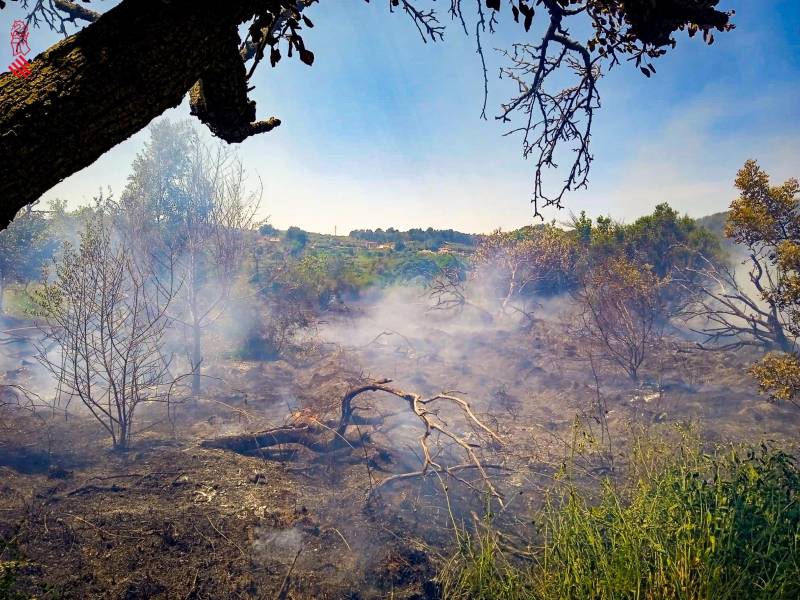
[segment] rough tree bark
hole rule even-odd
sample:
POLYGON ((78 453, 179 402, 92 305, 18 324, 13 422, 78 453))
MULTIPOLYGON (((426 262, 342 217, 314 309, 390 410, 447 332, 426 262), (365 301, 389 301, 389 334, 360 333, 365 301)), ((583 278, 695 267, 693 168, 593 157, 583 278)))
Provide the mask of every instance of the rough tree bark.
POLYGON ((0 229, 4 229, 18 211, 69 175, 91 164, 107 151, 146 126, 153 119, 178 103, 197 84, 191 98, 193 112, 226 141, 238 142, 255 133, 267 131, 280 123, 275 119, 255 123, 255 103, 246 100, 245 67, 236 49, 239 41, 236 26, 267 5, 281 6, 281 0, 222 2, 206 0, 125 0, 80 32, 55 45, 32 60, 32 74, 27 78, 18 78, 9 73, 0 74, 0 199, 0 229))

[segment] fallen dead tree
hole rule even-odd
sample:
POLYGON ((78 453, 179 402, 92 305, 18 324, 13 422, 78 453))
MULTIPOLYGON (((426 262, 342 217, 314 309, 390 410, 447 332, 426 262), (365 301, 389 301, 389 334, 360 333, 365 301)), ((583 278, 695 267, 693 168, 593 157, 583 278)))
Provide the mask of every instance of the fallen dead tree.
MULTIPOLYGON (((478 418, 467 401, 450 393, 440 393, 428 398, 390 386, 391 380, 384 379, 367 382, 348 390, 341 399, 338 419, 324 422, 308 412, 300 413, 287 425, 253 433, 222 436, 200 442, 202 447, 230 450, 238 453, 255 454, 265 449, 288 444, 300 445, 316 453, 351 451, 362 446, 367 436, 351 434, 351 427, 364 422, 355 415, 354 399, 367 392, 383 392, 402 400, 423 427, 419 440, 422 453, 422 466, 420 470, 388 477, 374 486, 373 490, 391 482, 419 476, 423 477, 433 472, 453 477, 455 472, 475 468, 489 493, 503 502, 487 473, 487 469, 503 468, 498 465, 485 465, 476 451, 484 446, 498 446, 502 444, 498 435, 478 418), (438 413, 447 405, 454 406, 473 433, 474 439, 456 433, 438 413), (443 443, 448 441, 465 456, 465 463, 447 467, 442 460, 443 443)), ((468 486, 474 488, 469 482, 459 479, 468 486)))

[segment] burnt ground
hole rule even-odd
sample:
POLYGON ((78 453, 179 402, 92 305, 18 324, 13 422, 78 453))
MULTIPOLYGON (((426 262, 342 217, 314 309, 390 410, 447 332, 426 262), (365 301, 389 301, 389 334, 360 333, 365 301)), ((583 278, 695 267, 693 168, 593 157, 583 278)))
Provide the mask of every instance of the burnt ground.
MULTIPOLYGON (((502 449, 481 449, 486 463, 497 463, 496 482, 510 506, 498 524, 522 533, 521 526, 575 445, 576 431, 583 431, 578 469, 588 477, 605 476, 624 463, 631 432, 639 429, 659 433, 691 420, 708 443, 795 439, 800 416, 796 409, 765 403, 744 372, 754 357, 741 354, 686 351, 690 344, 674 341, 643 374, 644 385, 634 385, 605 364, 597 382, 579 352, 556 321, 538 321, 533 328, 454 326, 438 319, 415 325, 398 323, 391 330, 366 316, 355 322, 334 323, 322 331, 323 344, 290 362, 243 362, 216 356, 204 395, 173 406, 167 421, 163 405, 142 412, 135 443, 128 453, 113 453, 101 429, 77 409, 31 412, 6 394, 0 420, 0 534, 6 545, 0 559, 14 562, 15 586, 26 597, 79 598, 437 598, 436 568, 451 549, 453 524, 468 526, 486 503, 456 481, 448 481, 449 509, 437 477, 413 478, 373 490, 383 478, 419 468, 419 426, 393 397, 371 393, 358 400, 363 446, 330 456, 288 446, 268 449, 253 456, 199 447, 199 442, 219 435, 259 430, 310 416, 323 421, 334 418, 337 401, 353 382, 367 376, 392 378, 396 387, 424 394, 456 389, 503 438, 502 449), (598 391, 607 416, 611 445, 598 424, 598 391)), ((23 364, 10 375, 24 383, 33 367, 23 364)), ((444 415, 456 430, 464 425, 455 415, 444 415)), ((445 449, 443 460, 457 460, 445 449)))

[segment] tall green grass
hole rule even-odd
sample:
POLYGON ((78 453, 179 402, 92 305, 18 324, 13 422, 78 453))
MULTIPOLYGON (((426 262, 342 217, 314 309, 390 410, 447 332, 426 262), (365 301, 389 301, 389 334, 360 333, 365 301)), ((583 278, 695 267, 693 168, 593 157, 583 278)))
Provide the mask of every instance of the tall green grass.
POLYGON ((763 446, 707 455, 686 443, 665 461, 642 460, 630 471, 628 480, 614 485, 607 479, 591 500, 588 493, 569 483, 548 499, 536 517, 538 534, 529 546, 529 560, 510 559, 497 532, 489 527, 482 535, 459 534, 459 550, 439 576, 444 598, 477 600, 558 599, 800 599, 800 476, 793 456, 763 446))

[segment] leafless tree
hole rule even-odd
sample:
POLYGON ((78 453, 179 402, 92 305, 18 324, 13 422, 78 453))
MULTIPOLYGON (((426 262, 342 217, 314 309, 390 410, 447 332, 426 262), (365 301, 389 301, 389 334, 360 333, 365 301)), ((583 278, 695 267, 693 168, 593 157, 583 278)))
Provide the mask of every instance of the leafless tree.
POLYGON ((87 226, 77 249, 67 245, 61 259, 55 266, 52 282, 45 282, 35 296, 46 325, 41 328, 45 340, 38 343, 38 359, 56 380, 58 393, 68 401, 77 397, 110 434, 114 448, 125 449, 130 443, 137 406, 144 402, 166 401, 168 397, 170 359, 162 353, 162 343, 169 320, 166 313, 176 290, 162 284, 136 260, 130 248, 114 238, 105 222, 101 218, 87 226))
POLYGON ((184 341, 185 354, 193 374, 192 389, 194 394, 200 393, 204 332, 224 315, 246 253, 247 234, 251 228, 259 203, 260 194, 248 191, 244 169, 234 154, 220 144, 207 144, 185 123, 174 124, 166 121, 155 126, 152 142, 138 158, 128 185, 117 207, 117 216, 132 244, 138 247, 137 253, 151 264, 152 271, 182 284, 169 310, 170 319, 179 327, 184 341), (172 151, 184 154, 165 161, 162 153, 172 151))
POLYGON ((442 270, 429 286, 429 296, 433 302, 433 309, 460 311, 465 307, 472 307, 489 320, 493 318, 490 310, 481 305, 478 300, 479 292, 484 289, 491 296, 490 307, 496 297, 499 314, 515 313, 527 318, 530 324, 533 320, 531 306, 535 296, 549 286, 558 287, 565 275, 573 269, 576 252, 576 246, 565 232, 551 225, 542 225, 511 232, 496 231, 483 237, 472 257, 469 272, 465 275, 452 268, 442 270))
POLYGON ((701 348, 731 350, 749 346, 785 352, 796 351, 797 338, 789 330, 787 317, 781 309, 776 296, 770 292, 778 287, 774 268, 756 252, 752 252, 744 263, 750 266, 746 279, 753 287, 754 293, 749 293, 732 268, 725 264, 720 264, 705 257, 701 257, 703 267, 699 269, 691 269, 691 283, 685 286, 690 294, 690 301, 682 313, 692 330, 705 336, 705 341, 699 344, 701 348))
POLYGON ((187 190, 190 203, 185 209, 182 234, 185 241, 184 251, 177 264, 186 282, 178 298, 184 310, 174 318, 183 325, 185 338, 190 339, 191 352, 187 351, 193 375, 192 386, 193 393, 199 393, 203 355, 202 342, 203 332, 223 315, 244 256, 245 232, 250 229, 258 204, 257 199, 246 192, 243 168, 224 148, 218 145, 214 153, 200 143, 194 149, 195 153, 187 190))
POLYGON ((458 269, 451 267, 444 267, 433 279, 427 289, 428 297, 432 301, 431 310, 452 312, 459 315, 466 307, 477 311, 486 322, 491 322, 494 318, 491 312, 472 299, 468 289, 469 279, 463 276, 458 269))

